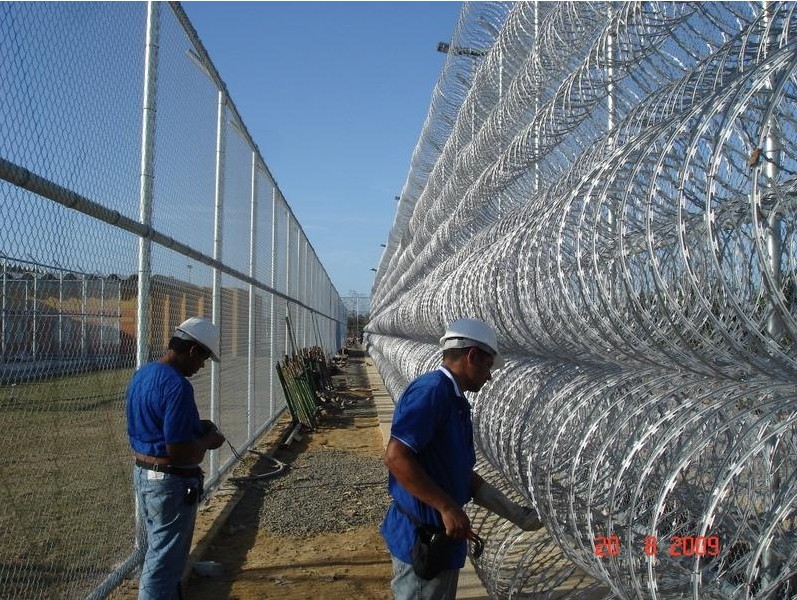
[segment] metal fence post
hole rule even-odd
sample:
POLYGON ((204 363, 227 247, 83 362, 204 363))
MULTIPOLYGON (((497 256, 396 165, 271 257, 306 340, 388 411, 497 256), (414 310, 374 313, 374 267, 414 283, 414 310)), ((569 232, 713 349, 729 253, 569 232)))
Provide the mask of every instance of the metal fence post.
POLYGON ((0 349, 3 361, 6 361, 7 327, 7 321, 6 317, 7 309, 7 279, 8 275, 7 270, 7 258, 5 254, 3 254, 2 285, 2 322, 0 326, 2 330, 0 333, 0 349))
MULTIPOLYGON (((147 17, 145 51, 142 120, 140 195, 140 222, 146 226, 151 226, 154 174, 154 144, 156 109, 156 89, 159 36, 160 2, 150 0, 147 5, 147 17)), ((149 318, 151 262, 151 240, 140 236, 139 241, 137 315, 136 333, 137 337, 137 349, 136 366, 139 367, 149 361, 149 318)))
MULTIPOLYGON (((248 334, 248 381, 247 404, 247 439, 251 439, 254 435, 256 418, 255 409, 255 336, 256 332, 255 323, 255 287, 250 282, 249 287, 248 334)), ((256 274, 256 250, 257 228, 257 189, 256 185, 257 169, 257 152, 253 150, 251 162, 251 198, 250 207, 249 274, 253 279, 256 274)))
POLYGON ((32 285, 33 292, 32 303, 32 338, 31 349, 32 357, 36 360, 38 353, 38 325, 37 321, 38 303, 38 275, 35 271, 31 271, 33 280, 32 285))
MULTIPOLYGON (((299 235, 297 242, 297 260, 299 261, 298 270, 297 297, 307 305, 307 294, 306 275, 307 271, 306 258, 306 240, 304 235, 299 235)), ((307 309, 301 310, 301 342, 302 348, 307 347, 307 309)))
POLYGON ((87 273, 82 271, 81 276, 81 334, 80 338, 81 342, 81 356, 84 357, 88 356, 87 323, 88 299, 88 290, 87 273))
POLYGON ((63 284, 64 268, 58 261, 54 261, 58 268, 59 272, 58 304, 58 327, 57 346, 58 350, 57 354, 59 360, 63 360, 64 356, 63 347, 63 284))
MULTIPOLYGON (((289 297, 291 294, 290 278, 291 268, 291 258, 290 254, 291 248, 291 217, 290 212, 287 212, 286 227, 286 272, 285 279, 286 293, 289 297)), ((285 330, 285 343, 284 354, 290 354, 289 338, 290 332, 288 328, 287 320, 283 319, 285 330)), ((290 303, 286 303, 286 316, 290 316, 290 303)))
MULTIPOLYGON (((222 88, 218 93, 217 111, 215 183, 214 232, 213 258, 218 261, 222 261, 222 232, 225 155, 226 121, 226 93, 222 88)), ((220 370, 220 364, 212 360, 211 369, 210 417, 213 422, 219 424, 220 370)), ((221 283, 221 271, 214 266, 213 271, 212 298, 212 322, 221 329, 222 288, 221 283)), ((209 468, 212 477, 217 474, 218 450, 210 450, 209 468)))
MULTIPOLYGON (((144 93, 142 112, 141 163, 140 186, 140 222, 148 227, 152 222, 152 212, 154 173, 154 142, 156 117, 157 73, 160 3, 149 0, 147 7, 147 22, 145 50, 144 93)), ((139 261, 137 343, 137 367, 143 366, 149 359, 149 300, 151 265, 151 241, 142 237, 139 241, 139 261)))
MULTIPOLYGON (((154 176, 154 144, 156 109, 156 90, 159 37, 160 3, 150 0, 147 5, 147 13, 144 70, 140 175, 140 198, 139 215, 142 225, 151 226, 154 176)), ((136 348, 136 367, 139 368, 149 360, 149 321, 151 258, 151 242, 147 237, 139 237, 137 296, 136 348)), ((135 508, 135 548, 139 551, 146 547, 146 535, 141 516, 141 507, 136 499, 135 508)))
MULTIPOLYGON (((114 343, 116 358, 118 362, 120 357, 121 337, 122 328, 121 327, 122 310, 121 305, 121 279, 118 279, 116 288, 117 294, 116 328, 116 333, 114 343)), ((60 318, 60 312, 59 314, 59 320, 60 318)))
MULTIPOLYGON (((269 378, 269 418, 273 418, 275 411, 275 390, 276 382, 274 376, 275 363, 277 362, 276 351, 276 299, 273 293, 270 296, 270 353, 269 378)), ((277 207, 278 197, 276 185, 272 189, 271 244, 271 264, 270 285, 272 289, 276 289, 277 249, 277 207)))
POLYGON ((104 296, 105 292, 105 278, 102 274, 98 274, 100 281, 100 303, 99 326, 99 354, 104 357, 104 322, 105 300, 104 296))

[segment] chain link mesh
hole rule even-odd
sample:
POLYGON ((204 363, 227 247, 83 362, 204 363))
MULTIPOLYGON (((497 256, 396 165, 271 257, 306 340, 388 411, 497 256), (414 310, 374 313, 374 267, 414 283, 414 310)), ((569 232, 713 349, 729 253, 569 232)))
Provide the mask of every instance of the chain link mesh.
MULTIPOLYGON (((328 354, 341 347, 347 311, 254 145, 220 79, 179 5, 153 5, 158 19, 157 56, 153 64, 155 98, 154 157, 147 167, 152 183, 151 219, 142 213, 142 137, 148 4, 44 3, 0 3, 0 223, 1 315, 0 326, 0 452, 0 588, 3 598, 102 598, 139 560, 124 410, 126 388, 141 350, 146 361, 159 357, 176 325, 191 315, 216 316, 222 332, 221 364, 201 370, 191 381, 201 416, 212 417, 239 452, 278 416, 286 404, 272 365, 291 349, 286 318, 290 310, 291 337, 304 346, 321 346, 328 354), (138 321, 140 279, 148 283, 146 319, 138 321), (152 246, 150 264, 140 267, 141 244, 152 246), (213 245, 218 224, 220 244, 213 245)), ((218 449, 203 465, 209 485, 235 460, 230 450, 218 449)))

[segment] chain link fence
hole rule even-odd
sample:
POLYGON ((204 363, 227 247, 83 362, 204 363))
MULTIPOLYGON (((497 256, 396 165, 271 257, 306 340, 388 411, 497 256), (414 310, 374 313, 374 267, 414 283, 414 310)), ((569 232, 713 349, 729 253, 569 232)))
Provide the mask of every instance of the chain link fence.
MULTIPOLYGON (((0 595, 6 598, 103 598, 142 557, 136 541, 130 455, 124 420, 124 390, 136 366, 160 356, 175 326, 190 315, 212 317, 222 330, 222 360, 192 378, 200 414, 214 420, 237 450, 245 449, 283 410, 286 402, 273 365, 296 346, 319 346, 329 354, 342 347, 347 310, 258 151, 220 77, 178 3, 0 3, 0 266, 2 278, 0 324, 0 452, 0 595)), ((226 447, 210 453, 203 466, 209 488, 234 461, 226 447)))
POLYGON ((437 339, 451 319, 478 316, 495 326, 507 364, 473 400, 476 448, 499 475, 502 487, 537 507, 553 544, 505 526, 486 525, 487 545, 476 566, 492 595, 501 598, 797 598, 797 418, 797 214, 795 134, 797 130, 797 23, 794 2, 498 2, 465 4, 415 152, 386 249, 377 272, 365 340, 392 396, 397 397, 412 378, 440 363, 437 339))

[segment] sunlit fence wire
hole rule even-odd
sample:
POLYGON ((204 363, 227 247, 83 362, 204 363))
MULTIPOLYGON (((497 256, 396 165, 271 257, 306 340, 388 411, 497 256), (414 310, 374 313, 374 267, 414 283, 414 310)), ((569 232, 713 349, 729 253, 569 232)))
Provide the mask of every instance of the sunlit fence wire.
POLYGON ((488 549, 476 568, 497 597, 593 597, 791 598, 797 594, 797 280, 796 197, 797 60, 795 4, 771 2, 561 2, 465 5, 423 129, 372 293, 368 348, 394 397, 412 378, 440 361, 436 341, 448 321, 461 316, 478 316, 495 325, 508 364, 474 400, 477 446, 503 486, 536 505, 563 560, 552 560, 537 538, 492 525, 474 508, 473 516, 489 533, 488 549))
MULTIPOLYGON (((319 346, 331 354, 343 345, 347 310, 250 136, 221 79, 179 4, 141 3, 0 3, 0 300, 0 451, 0 595, 4 598, 76 598, 105 596, 140 558, 142 545, 136 542, 130 459, 124 419, 124 390, 135 367, 160 355, 176 325, 192 314, 212 317, 222 330, 221 360, 192 379, 201 415, 213 419, 240 453, 284 410, 285 400, 273 365, 296 346, 319 346)), ((209 488, 233 462, 232 451, 218 449, 203 464, 209 488)))

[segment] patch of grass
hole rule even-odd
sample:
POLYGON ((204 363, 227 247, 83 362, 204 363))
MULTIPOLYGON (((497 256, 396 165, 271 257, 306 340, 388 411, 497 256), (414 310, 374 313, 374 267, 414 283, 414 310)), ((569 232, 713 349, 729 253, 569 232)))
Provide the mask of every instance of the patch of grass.
POLYGON ((52 403, 59 403, 59 409, 69 408, 71 402, 78 405, 83 401, 111 397, 123 394, 129 380, 133 372, 132 368, 119 369, 89 372, 67 376, 55 377, 39 381, 5 385, 0 390, 0 409, 27 406, 40 409, 52 403))
POLYGON ((134 535, 134 507, 131 483, 131 462, 126 434, 124 410, 124 391, 132 370, 120 370, 89 373, 4 387, 0 391, 0 483, 0 586, 5 596, 24 598, 82 597, 132 551, 134 535))

